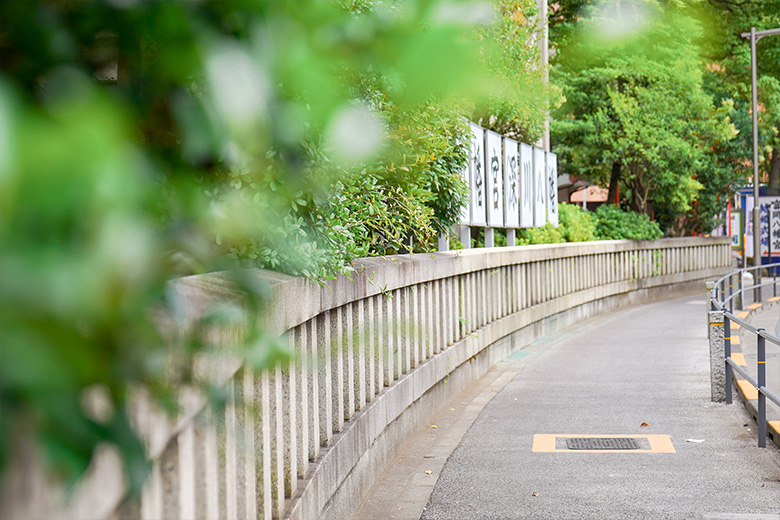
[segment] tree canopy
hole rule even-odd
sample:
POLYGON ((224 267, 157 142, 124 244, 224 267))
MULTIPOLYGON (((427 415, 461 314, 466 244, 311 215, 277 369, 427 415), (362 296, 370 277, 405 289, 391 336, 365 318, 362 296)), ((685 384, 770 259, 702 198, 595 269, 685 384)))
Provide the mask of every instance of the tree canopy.
POLYGON ((703 84, 704 63, 698 46, 704 36, 699 21, 684 10, 648 2, 631 4, 603 4, 571 31, 564 46, 559 48, 555 78, 561 83, 566 101, 556 113, 553 124, 557 150, 569 170, 610 188, 610 199, 614 200, 619 185, 623 187, 621 195, 631 210, 649 214, 653 212, 666 224, 667 229, 681 233, 690 230, 676 227, 680 219, 692 212, 703 191, 717 191, 734 179, 727 174, 715 183, 702 184, 700 177, 711 173, 712 147, 722 147, 737 135, 731 119, 734 104, 726 100, 717 105, 703 84))

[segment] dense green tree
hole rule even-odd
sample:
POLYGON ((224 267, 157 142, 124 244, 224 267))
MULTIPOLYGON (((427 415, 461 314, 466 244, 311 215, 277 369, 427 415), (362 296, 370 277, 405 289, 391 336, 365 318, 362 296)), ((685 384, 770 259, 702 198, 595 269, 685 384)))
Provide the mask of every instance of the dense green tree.
POLYGON ((523 142, 534 143, 541 138, 551 102, 558 98, 559 93, 555 87, 551 88, 545 84, 539 45, 539 14, 536 0, 494 0, 496 23, 487 25, 478 33, 483 46, 483 60, 494 76, 489 95, 477 101, 472 113, 473 120, 494 131, 523 142))
POLYGON ((710 166, 712 148, 728 142, 736 133, 730 121, 732 105, 727 102, 717 105, 702 86, 704 65, 697 47, 703 36, 699 22, 680 8, 668 5, 664 8, 653 2, 625 4, 608 2, 590 10, 570 33, 565 44, 557 49, 558 57, 555 77, 562 87, 566 101, 556 114, 553 126, 555 149, 561 157, 562 170, 585 176, 603 186, 609 186, 611 201, 621 185, 620 194, 632 210, 650 214, 652 206, 669 231, 678 234, 688 230, 676 223, 692 211, 702 191, 721 188, 703 184, 699 179, 710 166))
MULTIPOLYGON (((716 97, 732 99, 741 117, 735 120, 740 134, 735 148, 718 150, 721 162, 744 168, 752 162, 751 84, 750 71, 751 60, 749 40, 742 37, 742 33, 749 33, 752 26, 759 30, 780 28, 780 3, 776 0, 759 0, 747 2, 740 2, 725 0, 708 0, 701 16, 714 30, 704 50, 709 63, 707 85, 716 97)), ((780 186, 780 35, 763 38, 757 45, 757 62, 758 82, 760 153, 759 164, 762 175, 774 189, 780 186)))

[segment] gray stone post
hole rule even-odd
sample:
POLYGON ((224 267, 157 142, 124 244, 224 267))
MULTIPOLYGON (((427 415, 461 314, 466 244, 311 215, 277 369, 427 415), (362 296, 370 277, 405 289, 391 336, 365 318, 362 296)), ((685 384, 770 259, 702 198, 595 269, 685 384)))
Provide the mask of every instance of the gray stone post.
POLYGON ((484 247, 495 247, 494 234, 494 228, 490 227, 484 227, 484 247))
POLYGON ((445 232, 440 232, 438 238, 438 248, 437 248, 440 252, 449 250, 449 235, 445 232))
POLYGON ((512 228, 510 228, 506 230, 507 242, 507 246, 512 247, 510 246, 515 246, 516 238, 516 230, 512 228))
POLYGON ((471 248, 471 232, 469 226, 465 225, 461 225, 459 232, 459 238, 463 245, 465 249, 471 248))
POLYGON ((723 311, 710 311, 708 315, 711 376, 711 400, 714 402, 724 402, 726 399, 725 384, 726 380, 725 359, 725 338, 724 315, 723 311))
MULTIPOLYGON (((712 309, 710 302, 711 298, 712 300, 715 284, 716 283, 709 281, 705 282, 706 288, 706 302, 705 311, 707 314, 707 319, 709 319, 709 313, 712 309)), ((710 336, 709 326, 707 329, 708 340, 710 336)))

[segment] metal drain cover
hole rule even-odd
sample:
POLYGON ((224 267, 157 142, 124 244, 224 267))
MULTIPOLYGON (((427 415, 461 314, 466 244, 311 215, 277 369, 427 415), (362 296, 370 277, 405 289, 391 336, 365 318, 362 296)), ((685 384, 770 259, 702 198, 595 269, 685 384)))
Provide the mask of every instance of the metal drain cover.
POLYGON ((621 450, 640 449, 639 445, 634 438, 566 438, 566 447, 571 450, 621 450))

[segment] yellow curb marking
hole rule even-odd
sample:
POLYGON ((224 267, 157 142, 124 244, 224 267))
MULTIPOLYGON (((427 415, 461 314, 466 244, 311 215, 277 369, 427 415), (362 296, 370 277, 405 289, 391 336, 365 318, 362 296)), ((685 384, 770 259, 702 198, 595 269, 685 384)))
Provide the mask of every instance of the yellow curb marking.
POLYGON ((771 429, 772 428, 775 432, 780 432, 780 421, 768 421, 767 423, 771 429))
POLYGON ((746 308, 753 310, 760 308, 763 305, 760 303, 756 303, 751 305, 750 305, 746 308))
POLYGON ((771 302, 778 301, 780 300, 780 297, 772 297, 767 300, 771 302))
POLYGON ((743 311, 744 312, 739 312, 736 316, 739 318, 744 318, 748 316, 749 314, 749 312, 743 311))
POLYGON ((735 323, 732 322, 730 325, 730 329, 732 330, 736 330, 741 329, 741 326, 739 324, 735 323))
POLYGON ((740 337, 735 335, 731 337, 731 344, 734 345, 741 345, 741 339, 740 337))
POLYGON ((753 386, 746 380, 737 380, 738 385, 745 398, 749 400, 754 400, 758 399, 758 393, 757 389, 753 386))
POLYGON ((552 453, 574 452, 585 453, 677 453, 671 441, 670 435, 608 435, 592 434, 588 435, 576 434, 535 434, 533 442, 532 452, 541 453, 541 452, 552 453), (605 450, 582 450, 556 449, 556 438, 616 438, 614 437, 625 438, 647 439, 650 445, 651 449, 605 450))
POLYGON ((743 353, 737 352, 731 354, 731 357, 735 362, 736 363, 741 366, 746 366, 745 358, 744 357, 743 353))

